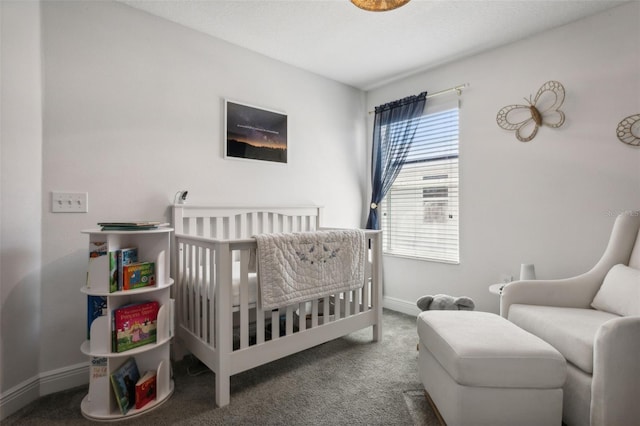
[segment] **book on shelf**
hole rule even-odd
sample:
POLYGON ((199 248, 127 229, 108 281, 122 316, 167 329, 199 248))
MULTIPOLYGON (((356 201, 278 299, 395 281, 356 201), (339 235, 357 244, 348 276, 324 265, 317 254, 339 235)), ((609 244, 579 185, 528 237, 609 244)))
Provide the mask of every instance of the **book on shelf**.
POLYGON ((88 301, 87 316, 87 339, 90 339, 90 333, 91 325, 96 318, 107 315, 107 296, 89 295, 87 297, 88 301))
POLYGON ((166 226, 169 224, 158 221, 124 221, 120 222, 114 221, 116 222, 99 222, 98 224, 101 228, 102 231, 130 231, 147 230, 156 229, 162 226, 166 226))
POLYGON ((137 248, 133 247, 118 249, 117 256, 118 280, 118 290, 123 290, 123 285, 124 269, 123 271, 124 266, 134 263, 138 262, 138 253, 137 248))
POLYGON ((106 241, 90 241, 89 246, 89 263, 87 273, 87 280, 86 284, 87 288, 94 287, 101 287, 101 283, 104 283, 107 278, 105 273, 108 269, 109 265, 108 247, 106 241))
POLYGON ((113 348, 113 352, 122 352, 136 348, 148 344, 157 342, 157 317, 159 309, 159 302, 155 301, 151 301, 126 305, 114 310, 113 315, 113 331, 114 335, 113 348))
POLYGON ((156 371, 148 370, 137 382, 135 388, 135 408, 139 409, 143 407, 151 401, 155 400, 156 396, 156 371))
POLYGON ((122 414, 127 414, 128 411, 135 406, 135 392, 136 384, 140 377, 139 371, 134 357, 130 357, 120 366, 111 373, 110 378, 116 400, 122 414))
POLYGON ((109 292, 114 292, 118 290, 118 271, 117 258, 118 254, 117 251, 109 251, 109 292))
POLYGON ((152 286, 156 284, 155 271, 155 262, 137 262, 123 266, 123 283, 122 290, 130 290, 148 286, 152 286))

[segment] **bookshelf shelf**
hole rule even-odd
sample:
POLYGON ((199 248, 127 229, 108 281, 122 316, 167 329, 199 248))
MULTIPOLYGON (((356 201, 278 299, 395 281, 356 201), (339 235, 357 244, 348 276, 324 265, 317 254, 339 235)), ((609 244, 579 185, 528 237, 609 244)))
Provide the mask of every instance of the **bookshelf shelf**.
POLYGON ((87 340, 82 343, 80 350, 90 358, 90 370, 89 391, 81 403, 81 411, 84 417, 98 421, 112 421, 137 417, 162 405, 174 392, 174 383, 171 377, 170 358, 170 343, 173 336, 173 315, 174 305, 170 293, 174 281, 169 276, 169 266, 170 241, 172 228, 162 227, 156 229, 140 231, 103 231, 99 229, 81 231, 89 236, 89 264, 86 285, 79 290, 87 296, 88 301, 96 297, 101 301, 102 311, 92 316, 91 303, 87 303, 87 340), (159 306, 155 323, 156 341, 121 352, 112 351, 114 310, 126 305, 138 304, 143 302, 158 302, 159 306), (127 360, 133 356, 141 375, 146 371, 156 370, 156 398, 139 409, 131 408, 123 414, 114 395, 110 376, 127 360), (111 254, 130 246, 137 248, 138 261, 155 262, 155 285, 128 290, 113 291, 114 266, 111 254), (100 247, 100 252, 96 253, 95 247, 100 247))
POLYGON ((80 289, 81 292, 86 294, 93 295, 107 296, 111 297, 126 296, 131 296, 135 294, 147 293, 154 292, 160 289, 167 288, 174 284, 173 279, 169 279, 166 283, 145 287, 129 290, 111 292, 107 291, 102 291, 94 290, 85 286, 80 289))
POLYGON ((81 409, 85 417, 91 420, 102 421, 111 421, 122 420, 125 416, 127 419, 139 416, 152 410, 158 407, 168 400, 168 399, 172 394, 174 390, 174 384, 171 380, 169 392, 165 398, 155 400, 149 403, 140 409, 133 408, 124 416, 114 413, 106 413, 92 412, 89 408, 91 404, 89 400, 89 395, 86 395, 81 402, 81 409))

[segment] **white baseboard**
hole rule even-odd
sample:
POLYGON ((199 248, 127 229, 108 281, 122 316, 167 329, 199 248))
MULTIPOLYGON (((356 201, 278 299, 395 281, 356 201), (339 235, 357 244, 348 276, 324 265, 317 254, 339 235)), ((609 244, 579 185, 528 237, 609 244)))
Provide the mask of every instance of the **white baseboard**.
POLYGON ((89 366, 88 362, 81 363, 47 372, 40 374, 40 395, 42 396, 68 389, 79 386, 84 385, 89 383, 89 366))
POLYGON ((408 315, 416 316, 420 313, 420 309, 416 306, 415 302, 411 302, 387 296, 383 296, 383 307, 391 310, 407 314, 408 315))
POLYGON ((0 421, 4 419, 42 396, 80 386, 88 383, 89 379, 89 364, 86 362, 42 373, 13 387, 0 395, 0 421))
POLYGON ((39 379, 35 377, 19 384, 2 393, 0 396, 0 421, 4 420, 7 417, 40 397, 39 388, 39 379))

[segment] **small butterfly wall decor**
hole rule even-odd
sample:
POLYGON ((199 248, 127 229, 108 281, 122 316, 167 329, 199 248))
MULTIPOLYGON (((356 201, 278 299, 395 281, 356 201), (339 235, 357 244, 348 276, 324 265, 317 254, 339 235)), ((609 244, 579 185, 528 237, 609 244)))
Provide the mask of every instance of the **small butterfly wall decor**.
POLYGON ((636 146, 640 146, 640 114, 635 114, 625 118, 618 124, 616 132, 618 139, 622 142, 629 145, 636 146))
POLYGON ((540 88, 533 99, 524 99, 529 105, 521 105, 517 104, 506 106, 499 110, 496 119, 497 123, 501 128, 512 131, 515 130, 517 139, 523 142, 531 141, 536 135, 540 126, 544 125, 549 127, 556 128, 561 127, 565 120, 564 112, 560 110, 565 97, 565 91, 563 85, 557 81, 547 81, 540 88))

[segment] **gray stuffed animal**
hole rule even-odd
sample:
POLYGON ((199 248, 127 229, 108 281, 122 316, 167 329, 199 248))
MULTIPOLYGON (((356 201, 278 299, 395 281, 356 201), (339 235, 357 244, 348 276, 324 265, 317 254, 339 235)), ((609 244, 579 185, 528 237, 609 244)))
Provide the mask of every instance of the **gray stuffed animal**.
POLYGON ((417 300, 416 304, 421 311, 432 310, 474 310, 475 305, 472 299, 465 296, 457 297, 441 294, 429 295, 423 296, 417 300))

